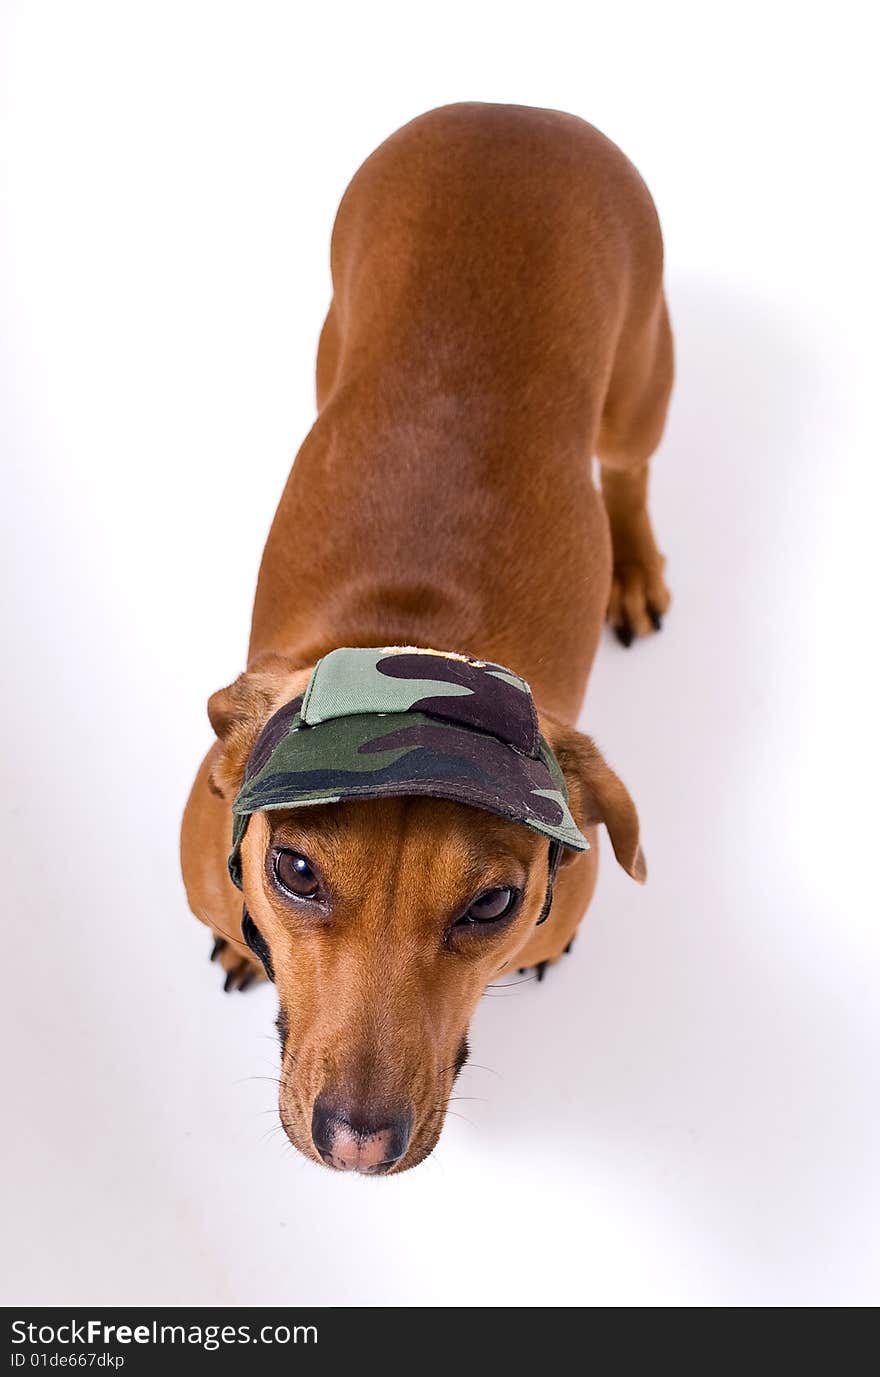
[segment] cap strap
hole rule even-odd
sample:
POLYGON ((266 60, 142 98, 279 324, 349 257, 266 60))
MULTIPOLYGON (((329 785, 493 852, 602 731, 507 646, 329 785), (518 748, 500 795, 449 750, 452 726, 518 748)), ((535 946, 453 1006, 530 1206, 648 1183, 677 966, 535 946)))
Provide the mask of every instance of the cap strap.
POLYGON ((242 916, 241 927, 244 940, 249 949, 256 955, 263 965, 268 979, 274 983, 275 977, 268 944, 262 934, 257 928, 245 904, 242 909, 242 916))
POLYGON ((548 867, 548 878, 544 904, 540 915, 536 922, 536 926, 543 924, 548 918, 553 903, 553 889, 559 866, 563 847, 559 841, 553 840, 549 844, 548 867))

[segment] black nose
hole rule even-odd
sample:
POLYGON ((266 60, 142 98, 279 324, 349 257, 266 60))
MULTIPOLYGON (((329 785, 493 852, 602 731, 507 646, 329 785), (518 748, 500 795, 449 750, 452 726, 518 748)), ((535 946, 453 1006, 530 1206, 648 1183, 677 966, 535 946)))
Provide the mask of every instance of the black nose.
POLYGON ((327 1096, 319 1096, 314 1105, 312 1123, 312 1137, 317 1150, 326 1164, 338 1170, 375 1174, 382 1174, 403 1157, 408 1147, 412 1130, 412 1110, 395 1114, 363 1115, 327 1096))

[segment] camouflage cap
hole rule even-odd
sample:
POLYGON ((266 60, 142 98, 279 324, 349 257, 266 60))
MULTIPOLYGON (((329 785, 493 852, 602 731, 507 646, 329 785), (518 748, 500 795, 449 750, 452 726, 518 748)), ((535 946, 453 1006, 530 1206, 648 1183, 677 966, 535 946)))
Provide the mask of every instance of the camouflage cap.
POLYGON ((240 843, 253 812, 330 803, 351 799, 408 796, 441 798, 468 804, 525 825, 562 846, 585 852, 590 846, 571 815, 564 778, 550 746, 541 735, 529 685, 503 666, 452 653, 405 647, 336 649, 317 663, 304 693, 283 706, 267 721, 248 760, 241 788, 233 804, 234 826, 229 868, 233 881, 241 888, 240 843))

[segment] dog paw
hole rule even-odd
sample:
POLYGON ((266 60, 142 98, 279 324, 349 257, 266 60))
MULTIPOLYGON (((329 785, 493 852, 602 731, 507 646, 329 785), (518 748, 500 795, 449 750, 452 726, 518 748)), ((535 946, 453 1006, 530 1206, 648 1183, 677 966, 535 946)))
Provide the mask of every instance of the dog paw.
POLYGON ((209 960, 219 964, 225 975, 223 986, 224 991, 229 993, 235 990, 242 992, 251 985, 266 978, 261 965, 256 962, 244 944, 234 944, 225 937, 216 934, 209 960))
POLYGON ((670 605, 671 597, 663 578, 664 557, 654 553, 652 558, 644 561, 634 560, 615 564, 607 618, 621 644, 628 648, 636 638, 661 629, 662 620, 670 605))

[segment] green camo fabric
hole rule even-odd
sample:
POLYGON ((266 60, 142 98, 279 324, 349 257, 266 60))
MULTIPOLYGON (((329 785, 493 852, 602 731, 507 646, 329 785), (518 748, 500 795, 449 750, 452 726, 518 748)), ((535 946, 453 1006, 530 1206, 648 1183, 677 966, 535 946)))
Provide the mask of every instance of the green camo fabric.
POLYGON ((346 799, 415 796, 449 799, 483 809, 523 824, 564 846, 583 851, 590 847, 570 812, 564 778, 550 746, 541 735, 531 692, 526 681, 502 666, 447 652, 394 646, 390 648, 339 648, 318 661, 304 693, 280 708, 264 726, 250 756, 240 790, 233 804, 234 826, 229 868, 233 881, 241 887, 240 843, 253 812, 330 803, 346 799))

